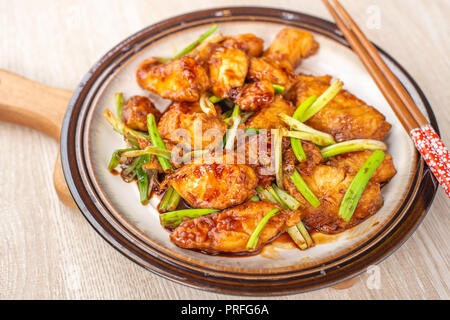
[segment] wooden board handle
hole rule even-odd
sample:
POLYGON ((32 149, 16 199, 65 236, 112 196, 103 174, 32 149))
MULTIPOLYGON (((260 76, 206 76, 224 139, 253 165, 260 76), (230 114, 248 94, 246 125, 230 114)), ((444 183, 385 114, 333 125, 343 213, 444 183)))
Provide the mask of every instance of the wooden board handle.
MULTIPOLYGON (((61 127, 65 112, 73 92, 69 90, 60 89, 48 86, 28 79, 7 71, 0 69, 0 121, 10 122, 26 126, 40 131, 59 141, 61 127)), ((68 189, 63 175, 59 153, 55 164, 54 179, 55 188, 60 199, 63 203, 74 208, 76 207, 68 189)))

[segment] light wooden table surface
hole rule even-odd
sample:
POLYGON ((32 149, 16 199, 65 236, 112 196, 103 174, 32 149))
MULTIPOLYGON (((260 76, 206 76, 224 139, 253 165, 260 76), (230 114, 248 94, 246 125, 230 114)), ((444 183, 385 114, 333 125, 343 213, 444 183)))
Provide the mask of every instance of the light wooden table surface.
MULTIPOLYGON (((52 180, 53 167, 58 147, 57 143, 47 136, 27 128, 0 122, 0 298, 17 299, 77 299, 242 299, 238 297, 211 293, 176 284, 146 271, 117 252, 98 235, 77 210, 69 209, 60 203, 54 190, 52 180)), ((54 1, 0 0, 0 67, 51 86, 73 89, 94 62, 122 39, 144 27, 174 15, 205 8, 232 5, 272 6, 276 2, 267 0, 249 1, 153 0, 131 1, 54 1)), ((389 52, 408 70, 425 92, 437 116, 443 139, 450 146, 450 74, 450 42, 448 38, 450 31, 450 1, 446 0, 343 0, 344 4, 373 41, 389 52)), ((354 286, 346 290, 324 289, 303 294, 274 298, 279 299, 361 299, 434 298, 448 299, 450 295, 450 202, 440 190, 425 220, 411 238, 395 253, 379 265, 379 285, 374 288, 370 273, 363 274, 354 286)), ((278 0, 275 4, 282 8, 300 11, 331 20, 321 2, 316 0, 278 0)))

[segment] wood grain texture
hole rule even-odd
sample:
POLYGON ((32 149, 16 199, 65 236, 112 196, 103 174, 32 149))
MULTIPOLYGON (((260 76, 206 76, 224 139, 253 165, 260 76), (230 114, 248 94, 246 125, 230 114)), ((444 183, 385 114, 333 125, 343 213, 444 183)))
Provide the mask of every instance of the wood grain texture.
MULTIPOLYGON (((16 125, 0 122, 0 182, 0 298, 9 299, 31 298, 36 299, 239 299, 243 298, 211 293, 176 284, 146 271, 121 255, 100 238, 79 212, 60 203, 53 186, 53 168, 59 147, 53 139, 39 132, 16 125)), ((198 0, 136 1, 103 0, 97 1, 14 1, 0 0, 0 67, 50 86, 73 90, 91 65, 104 53, 127 36, 148 25, 177 14, 214 6, 243 5, 243 1, 202 1, 198 0)), ((436 113, 444 142, 450 144, 450 117, 448 104, 450 93, 448 89, 450 62, 450 45, 448 41, 450 4, 447 0, 365 0, 361 1, 341 0, 370 39, 385 49, 407 69, 423 89, 436 113), (373 24, 374 12, 380 12, 379 28, 373 24)), ((427 217, 411 238, 394 254, 379 265, 379 269, 365 273, 352 287, 342 290, 329 288, 303 294, 278 297, 272 299, 375 299, 450 298, 450 202, 441 189, 427 217), (380 278, 379 287, 371 280, 378 271, 380 278)), ((282 8, 301 11, 331 20, 320 1, 301 0, 281 1, 276 4, 282 8)), ((273 6, 273 0, 245 1, 246 5, 273 6)))

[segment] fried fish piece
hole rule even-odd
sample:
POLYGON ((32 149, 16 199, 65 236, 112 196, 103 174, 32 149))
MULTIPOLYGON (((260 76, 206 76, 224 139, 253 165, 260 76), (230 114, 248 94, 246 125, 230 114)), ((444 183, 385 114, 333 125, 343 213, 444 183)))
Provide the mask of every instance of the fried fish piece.
POLYGON ((332 234, 341 232, 359 223, 366 218, 376 213, 382 207, 383 203, 379 184, 371 181, 368 183, 359 201, 355 211, 352 217, 348 223, 338 216, 339 208, 345 194, 355 175, 347 174, 345 169, 326 165, 316 165, 310 175, 302 175, 304 180, 311 190, 317 197, 321 203, 319 207, 315 208, 308 203, 297 189, 288 175, 284 175, 284 186, 288 192, 303 204, 302 215, 301 220, 308 226, 319 232, 332 234))
POLYGON ((280 210, 277 214, 270 219, 259 235, 259 239, 255 250, 258 250, 267 242, 284 232, 290 227, 297 224, 300 219, 300 212, 284 210, 277 204, 265 201, 254 202, 250 201, 243 204, 222 211, 183 222, 171 233, 170 240, 178 246, 183 248, 200 250, 212 253, 219 252, 227 252, 231 253, 246 252, 246 244, 259 223, 267 213, 276 208, 280 210))
POLYGON ((137 81, 140 86, 161 96, 161 97, 175 101, 184 101, 191 102, 198 101, 201 95, 209 86, 209 80, 208 75, 204 68, 192 57, 187 56, 183 56, 167 64, 160 64, 156 58, 150 58, 142 62, 137 71, 137 81))
POLYGON ((210 57, 209 69, 209 73, 211 84, 211 89, 214 95, 221 98, 229 98, 232 94, 232 90, 239 88, 243 85, 248 71, 249 63, 249 58, 245 52, 237 48, 231 46, 229 47, 218 47, 210 57))
POLYGON ((256 57, 261 56, 263 49, 264 40, 252 34, 239 34, 241 35, 231 36, 226 38, 222 45, 225 47, 234 47, 239 49, 243 51, 250 57, 256 57))
POLYGON ((241 110, 252 111, 256 111, 268 106, 273 102, 275 96, 273 85, 269 81, 264 80, 247 84, 246 84, 241 88, 237 91, 236 97, 233 97, 233 102, 239 106, 241 110))
POLYGON ((124 104, 122 112, 122 121, 129 127, 133 129, 143 131, 147 131, 147 115, 151 113, 155 116, 157 122, 161 116, 161 112, 157 109, 149 98, 142 96, 133 96, 124 104))
MULTIPOLYGON (((218 116, 207 115, 202 111, 198 102, 191 103, 183 102, 174 102, 161 117, 157 127, 161 137, 174 145, 184 143, 190 145, 192 149, 204 149, 207 147, 214 148, 221 144, 223 136, 227 129, 226 123, 218 116)), ((217 113, 220 114, 220 109, 217 105, 217 113)))
POLYGON ((294 113, 294 107, 291 102, 286 100, 282 97, 283 96, 276 94, 273 102, 268 106, 260 110, 254 115, 246 122, 246 127, 250 128, 265 129, 274 129, 284 127, 286 127, 285 123, 278 117, 279 114, 284 113, 290 116, 294 113))
POLYGON ((311 33, 303 30, 292 28, 283 28, 277 35, 267 50, 265 51, 263 56, 268 58, 273 61, 277 61, 286 68, 291 70, 296 68, 300 64, 301 60, 315 54, 319 47, 319 44, 314 39, 311 33))
POLYGON ((296 74, 286 69, 279 65, 275 62, 265 57, 259 58, 253 56, 250 60, 250 64, 247 79, 251 82, 266 80, 273 84, 277 84, 285 87, 286 91, 290 89, 294 84, 297 78, 296 74))
POLYGON ((255 194, 254 190, 257 185, 258 179, 254 171, 250 166, 242 164, 235 164, 225 161, 211 159, 207 159, 206 163, 197 163, 204 160, 202 158, 196 161, 185 165, 173 173, 167 176, 162 185, 165 187, 172 186, 191 207, 198 208, 206 208, 223 209, 234 205, 241 204, 255 194))
MULTIPOLYGON (((342 168, 346 170, 346 172, 352 175, 356 175, 356 174, 371 155, 374 151, 365 150, 365 151, 354 152, 350 152, 331 157, 327 163, 329 165, 342 168)), ((371 177, 371 181, 378 183, 383 183, 388 181, 396 174, 396 170, 394 165, 393 160, 391 155, 386 153, 385 159, 383 161, 379 166, 371 177)))
MULTIPOLYGON (((384 115, 349 92, 345 90, 341 90, 327 105, 307 121, 306 124, 320 131, 326 132, 334 136, 335 140, 339 142, 354 139, 368 139, 383 140, 386 138, 391 126, 385 119, 384 115)), ((331 78, 330 76, 317 77, 304 75, 299 75, 299 80, 296 85, 296 105, 298 105, 311 96, 319 96, 329 87, 331 78)))

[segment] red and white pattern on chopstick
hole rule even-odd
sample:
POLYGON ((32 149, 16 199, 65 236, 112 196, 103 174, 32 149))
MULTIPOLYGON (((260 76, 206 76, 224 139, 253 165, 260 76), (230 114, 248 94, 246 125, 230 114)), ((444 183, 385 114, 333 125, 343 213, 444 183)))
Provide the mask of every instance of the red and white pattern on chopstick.
POLYGON ((445 146, 440 138, 434 129, 431 125, 427 124, 422 127, 422 131, 424 132, 428 139, 427 139, 431 145, 436 151, 439 157, 441 157, 443 162, 444 161, 447 165, 449 170, 450 170, 450 158, 449 151, 445 146))
MULTIPOLYGON (((418 128, 411 130, 410 135, 416 147, 431 170, 448 196, 450 197, 450 172, 448 158, 448 151, 433 129, 431 128, 435 135, 435 137, 431 134, 432 138, 429 138, 425 131, 421 128, 418 128)), ((429 128, 427 132, 431 132, 429 128)))

